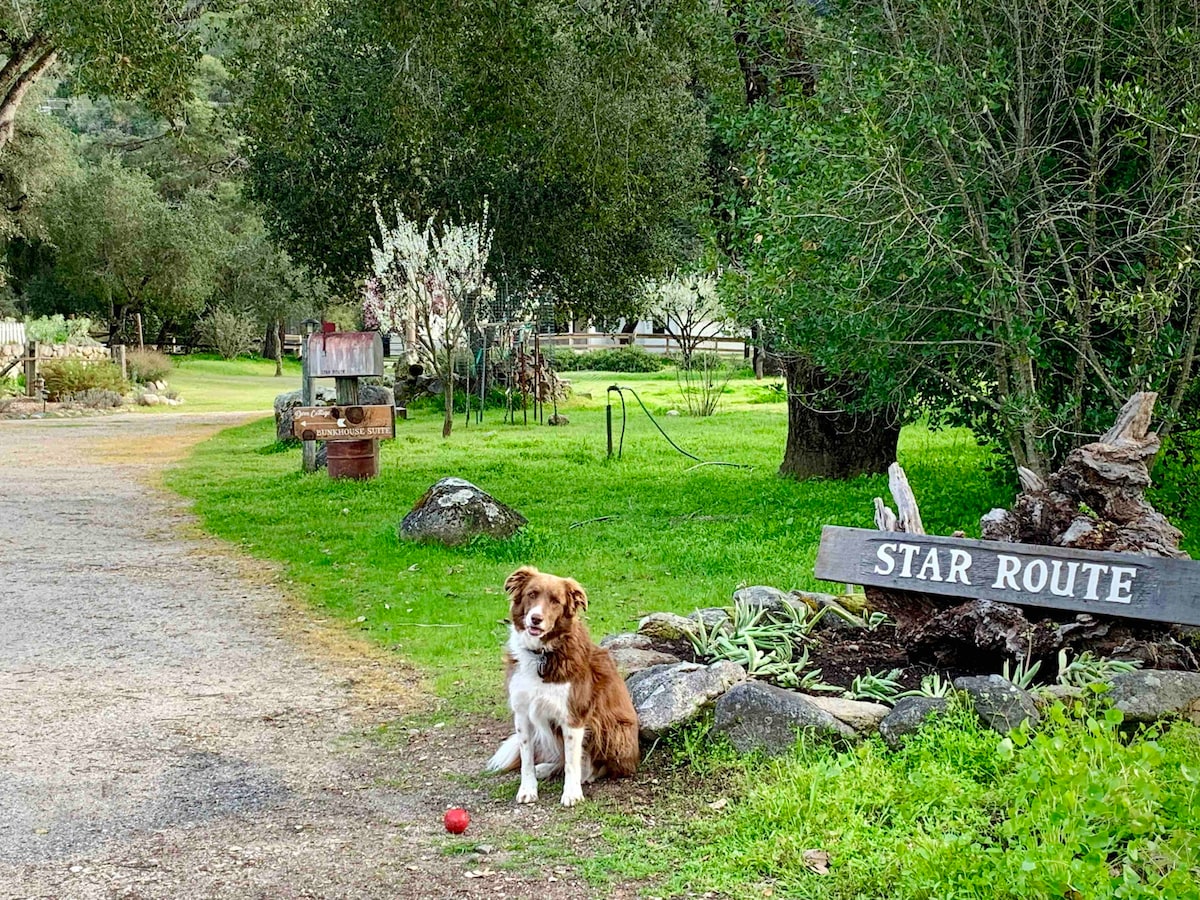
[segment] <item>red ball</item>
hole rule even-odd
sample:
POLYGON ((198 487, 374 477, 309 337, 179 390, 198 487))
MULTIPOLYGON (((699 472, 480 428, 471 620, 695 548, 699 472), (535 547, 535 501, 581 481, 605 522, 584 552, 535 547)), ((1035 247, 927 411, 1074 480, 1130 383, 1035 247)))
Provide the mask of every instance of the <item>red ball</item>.
POLYGON ((465 809, 455 807, 447 810, 444 816, 444 825, 447 831, 453 834, 461 834, 465 832, 470 822, 470 816, 465 809))

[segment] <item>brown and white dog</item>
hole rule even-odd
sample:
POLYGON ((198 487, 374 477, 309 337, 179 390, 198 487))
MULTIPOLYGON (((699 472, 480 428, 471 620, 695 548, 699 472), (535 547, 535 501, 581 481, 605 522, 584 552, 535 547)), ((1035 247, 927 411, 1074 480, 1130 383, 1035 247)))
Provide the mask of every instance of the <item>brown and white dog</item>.
POLYGON ((583 799, 582 784, 603 776, 625 776, 634 773, 639 762, 638 719, 628 692, 608 652, 595 645, 579 615, 588 606, 586 593, 576 580, 539 572, 529 565, 515 571, 504 583, 511 602, 511 632, 506 647, 507 682, 510 706, 514 714, 516 733, 506 739, 488 764, 488 771, 506 771, 521 767, 521 781, 516 802, 534 803, 538 796, 538 780, 563 772, 564 782, 561 804, 570 807, 583 799))

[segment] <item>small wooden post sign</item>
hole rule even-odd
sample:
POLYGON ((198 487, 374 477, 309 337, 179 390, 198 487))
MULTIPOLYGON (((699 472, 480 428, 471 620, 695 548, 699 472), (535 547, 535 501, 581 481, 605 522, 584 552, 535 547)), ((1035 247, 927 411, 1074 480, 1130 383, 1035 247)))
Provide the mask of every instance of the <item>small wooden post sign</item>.
POLYGON ((1190 625, 1200 625, 1200 563, 1183 560, 1052 547, 829 526, 824 527, 814 574, 825 580, 952 597, 993 600, 1020 606, 1041 607, 1190 625))
POLYGON ((375 405, 350 405, 327 407, 299 407, 295 409, 293 427, 295 436, 307 441, 314 440, 327 441, 356 440, 372 438, 391 439, 395 437, 395 410, 393 406, 375 405))
POLYGON ((376 377, 384 374, 384 361, 382 339, 378 332, 315 332, 309 336, 306 351, 309 363, 308 375, 313 378, 330 377, 376 377))

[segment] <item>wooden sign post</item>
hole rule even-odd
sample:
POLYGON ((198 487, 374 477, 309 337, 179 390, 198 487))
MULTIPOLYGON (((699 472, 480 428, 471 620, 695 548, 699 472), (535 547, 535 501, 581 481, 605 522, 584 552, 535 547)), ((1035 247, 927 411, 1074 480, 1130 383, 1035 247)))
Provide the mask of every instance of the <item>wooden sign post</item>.
POLYGON ((377 332, 320 332, 309 334, 303 358, 302 408, 296 409, 294 433, 304 441, 304 471, 315 470, 315 440, 327 440, 327 463, 330 478, 373 478, 379 473, 379 438, 394 437, 394 407, 360 406, 358 377, 380 377, 384 372, 382 339, 377 332), (314 407, 313 378, 334 377, 336 386, 337 408, 314 407), (387 425, 383 426, 381 409, 386 411, 387 425), (327 410, 343 413, 337 416, 328 415, 327 410), (302 417, 309 427, 302 428, 302 417), (387 433, 373 433, 383 428, 387 433), (311 459, 308 447, 313 447, 311 459))
POLYGON ((1200 625, 1200 563, 1184 560, 1043 546, 828 526, 823 529, 815 573, 821 579, 888 589, 962 598, 992 600, 1019 606, 1032 606, 1188 625, 1200 625))
POLYGON ((377 405, 372 406, 353 405, 344 407, 299 407, 294 410, 294 435, 306 441, 357 440, 366 438, 390 439, 395 437, 395 408, 391 406, 377 405))
POLYGON ((36 396, 36 382, 38 374, 39 360, 39 345, 37 341, 29 341, 27 347, 27 351, 24 363, 25 387, 26 397, 32 398, 36 396))

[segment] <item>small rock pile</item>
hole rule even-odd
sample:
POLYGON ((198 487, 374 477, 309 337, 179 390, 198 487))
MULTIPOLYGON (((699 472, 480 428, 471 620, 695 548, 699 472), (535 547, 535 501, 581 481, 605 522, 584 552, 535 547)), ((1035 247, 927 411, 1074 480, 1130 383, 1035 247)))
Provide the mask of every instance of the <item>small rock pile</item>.
POLYGON ((184 403, 182 398, 167 396, 168 386, 165 381, 155 381, 142 384, 139 388, 140 392, 136 397, 136 402, 142 406, 178 406, 184 403))
MULTIPOLYGON (((730 617, 728 609, 707 607, 686 616, 656 612, 641 619, 636 632, 608 636, 601 641, 624 676, 639 717, 642 738, 650 742, 714 709, 714 730, 725 735, 740 752, 782 753, 792 747, 800 731, 846 743, 878 734, 890 747, 897 747, 928 720, 944 712, 950 703, 945 696, 903 696, 893 705, 785 689, 750 677, 743 666, 728 660, 709 661, 697 659, 689 636, 703 623, 710 627, 730 617)), ((1143 669, 1114 675, 1108 696, 1129 722, 1144 723, 1181 715, 1200 725, 1200 673, 1143 669)), ((1026 721, 1035 726, 1040 721, 1042 708, 1071 690, 1060 687, 1039 691, 1027 691, 999 675, 963 675, 952 680, 954 690, 973 707, 983 725, 1004 734, 1026 721)), ((735 592, 735 603, 804 603, 810 607, 839 603, 832 595, 791 592, 760 586, 735 592)), ((853 616, 828 616, 827 634, 839 640, 853 639, 853 616)))

